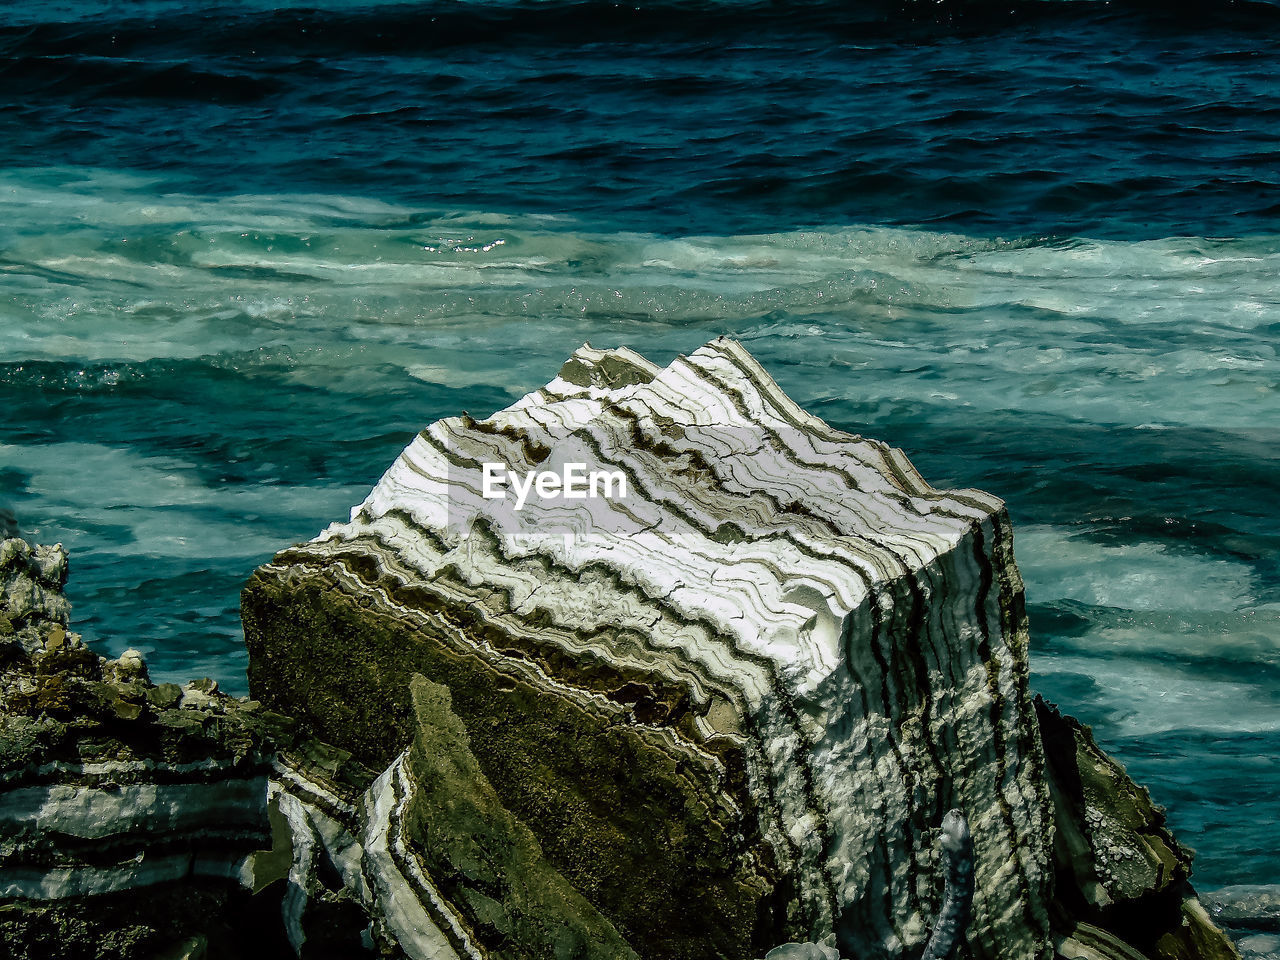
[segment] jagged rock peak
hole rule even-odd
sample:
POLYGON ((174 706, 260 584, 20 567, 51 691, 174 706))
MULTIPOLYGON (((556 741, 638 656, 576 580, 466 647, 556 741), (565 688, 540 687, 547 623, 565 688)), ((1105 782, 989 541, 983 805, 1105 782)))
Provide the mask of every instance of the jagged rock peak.
POLYGON ((23 652, 29 654, 44 647, 52 630, 57 637, 67 637, 70 607, 63 593, 68 574, 68 556, 62 545, 32 545, 16 537, 0 540, 0 642, 12 647, 20 646, 23 652))
MULTIPOLYGON (((410 444, 351 517, 259 570, 246 589, 244 607, 253 693, 374 766, 387 765, 413 736, 409 678, 416 672, 448 687, 482 769, 505 805, 534 832, 549 862, 593 903, 642 957, 758 956, 782 941, 838 935, 843 951, 865 958, 919 955, 939 904, 936 826, 952 806, 964 812, 972 829, 978 875, 970 946, 976 958, 1039 958, 1050 952, 1051 813, 1035 716, 1027 691, 1026 625, 1007 516, 1000 500, 975 490, 934 490, 896 448, 832 428, 791 401, 740 344, 722 338, 660 369, 629 350, 579 349, 550 383, 483 421, 461 416, 433 423, 410 444)), ((471 903, 442 906, 458 927, 483 926, 471 903)))

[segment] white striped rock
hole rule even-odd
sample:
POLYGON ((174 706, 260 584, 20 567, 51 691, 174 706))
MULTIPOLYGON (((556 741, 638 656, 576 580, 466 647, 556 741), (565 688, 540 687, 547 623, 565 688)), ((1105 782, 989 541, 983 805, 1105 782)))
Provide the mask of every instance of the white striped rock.
MULTIPOLYGON (((745 960, 785 941, 837 937, 843 953, 863 959, 920 956, 942 896, 936 830, 950 807, 968 817, 976 855, 976 893, 966 949, 970 957, 1030 960, 1052 954, 1053 809, 1035 710, 1028 691, 1027 624, 1004 504, 981 491, 932 489, 897 449, 832 428, 795 405, 740 345, 722 338, 660 369, 629 350, 579 349, 550 384, 482 422, 464 416, 435 422, 410 444, 352 516, 259 569, 244 590, 243 610, 253 695, 368 766, 413 793, 403 751, 422 734, 410 687, 415 673, 446 689, 482 778, 500 806, 503 839, 464 856, 448 845, 459 828, 448 806, 400 825, 398 871, 421 872, 432 891, 420 908, 458 957, 551 957, 546 930, 516 923, 531 894, 513 889, 511 819, 535 838, 540 903, 569 901, 548 891, 572 888, 600 913, 566 912, 565 926, 617 935, 644 960, 745 960)), ((555 956, 620 956, 588 938, 555 943, 555 956)))

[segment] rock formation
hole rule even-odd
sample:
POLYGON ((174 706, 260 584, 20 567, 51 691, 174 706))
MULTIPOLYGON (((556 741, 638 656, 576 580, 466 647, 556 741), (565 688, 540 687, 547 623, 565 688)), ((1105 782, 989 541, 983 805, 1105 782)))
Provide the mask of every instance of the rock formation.
POLYGON ((250 902, 248 891, 268 863, 257 851, 272 845, 266 796, 277 742, 286 740, 290 724, 253 703, 224 696, 210 680, 185 685, 149 683, 143 658, 133 650, 112 661, 93 653, 68 626, 69 606, 61 590, 67 575, 67 556, 60 546, 32 547, 16 537, 0 545, 0 956, 36 960, 62 958, 150 957, 165 949, 197 951, 212 937, 235 943, 257 917, 269 932, 271 910, 250 902))
MULTIPOLYGON (((403 453, 352 517, 258 569, 244 590, 243 608, 254 700, 226 697, 212 681, 153 685, 136 650, 108 661, 69 629, 64 551, 4 538, 0 552, 0 957, 35 958, 406 957, 416 960, 748 960, 752 958, 1038 960, 1229 960, 1236 955, 1189 887, 1191 856, 1164 828, 1163 814, 1079 724, 1028 693, 1027 626, 1007 515, 1000 501, 976 491, 935 491, 896 449, 833 429, 795 406, 739 345, 721 339, 661 370, 630 351, 578 350, 551 384, 482 422, 464 416, 431 425, 403 453)), ((1214 904, 1221 917, 1267 914, 1267 892, 1253 889, 1214 904)))
POLYGON ((794 405, 740 345, 721 339, 660 369, 629 350, 580 349, 548 385, 482 422, 464 416, 436 422, 413 441, 351 517, 257 570, 242 602, 253 695, 332 752, 283 751, 271 792, 292 839, 290 941, 303 950, 317 898, 344 896, 372 920, 366 940, 418 958, 643 958, 647 960, 747 960, 787 940, 837 940, 842 954, 868 960, 920 956, 942 899, 937 828, 948 808, 963 810, 973 833, 976 890, 963 955, 978 960, 1231 957, 1231 949, 1187 887, 1190 857, 1163 828, 1161 814, 1077 723, 1032 700, 1027 683, 1027 624, 1007 513, 994 496, 931 488, 898 450, 832 428, 794 405))
POLYGON ((1141 955, 1157 958, 1234 957, 1234 946, 1212 922, 1189 884, 1193 852, 1181 845, 1165 826, 1164 811, 1152 803, 1148 792, 1129 778, 1121 766, 1098 747, 1089 728, 1037 697, 1036 708, 1048 764, 1046 772, 1054 807, 1055 915, 1058 953, 1069 960, 1141 955))

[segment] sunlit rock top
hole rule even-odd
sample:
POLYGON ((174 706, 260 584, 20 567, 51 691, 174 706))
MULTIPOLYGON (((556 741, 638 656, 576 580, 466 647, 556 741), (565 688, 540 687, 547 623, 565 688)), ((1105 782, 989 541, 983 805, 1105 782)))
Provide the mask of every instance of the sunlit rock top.
MULTIPOLYGON (((837 932, 844 950, 866 958, 919 953, 940 900, 935 832, 948 808, 961 808, 972 826, 978 870, 972 948, 977 957, 1040 958, 1049 949, 1050 816, 1035 716, 1027 694, 1026 617, 1003 503, 977 490, 934 490, 897 449, 831 427, 793 403, 740 344, 721 338, 661 369, 629 350, 579 349, 552 382, 487 419, 449 418, 430 425, 400 456, 350 519, 262 568, 245 595, 255 694, 290 710, 289 658, 315 656, 377 662, 333 683, 332 706, 306 705, 337 743, 376 752, 375 720, 350 705, 379 683, 392 717, 408 716, 402 676, 413 670, 449 686, 482 766, 504 801, 524 816, 557 868, 613 921, 642 956, 743 955, 760 944, 837 932), (537 697, 572 703, 586 730, 625 728, 637 747, 677 758, 676 769, 700 770, 681 803, 711 809, 721 847, 700 865, 656 835, 647 847, 599 839, 615 827, 609 813, 561 802, 571 761, 516 775, 514 735, 484 733, 500 724, 522 724, 537 697), (682 900, 711 885, 727 875, 744 931, 737 948, 676 937, 682 900), (634 869, 643 849, 669 907, 632 908, 613 878, 634 869), (325 640, 273 641, 271 621, 322 622, 325 640), (374 656, 361 617, 395 633, 374 656), (506 678, 473 695, 465 688, 490 673, 506 678), (586 844, 599 852, 592 864, 579 863, 572 852, 586 844)), ((672 813, 659 810, 625 821, 666 833, 672 813)), ((614 805, 650 803, 620 786, 614 805)), ((582 755, 580 769, 613 760, 582 755)))

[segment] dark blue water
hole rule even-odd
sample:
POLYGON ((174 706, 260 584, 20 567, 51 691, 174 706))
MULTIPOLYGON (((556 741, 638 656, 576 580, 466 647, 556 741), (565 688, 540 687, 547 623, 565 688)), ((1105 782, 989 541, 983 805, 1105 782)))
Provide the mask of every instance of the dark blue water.
POLYGON ((628 344, 661 363, 722 333, 741 338, 797 400, 834 424, 902 446, 934 484, 984 487, 1009 502, 1029 596, 1035 687, 1092 725, 1198 850, 1202 885, 1280 881, 1273 829, 1280 816, 1280 443, 1280 7, 1270 3, 1011 2, 325 3, 277 10, 262 4, 27 2, 0 10, 0 492, 30 537, 69 546, 77 628, 107 653, 141 647, 159 680, 211 674, 234 692, 245 689, 237 590, 256 564, 346 514, 420 427, 463 409, 483 416, 548 380, 578 343, 628 344))
POLYGON ((1222 236, 1272 231, 1279 208, 1277 130, 1280 126, 1280 7, 1240 1, 1191 9, 1180 3, 1080 0, 994 3, 930 2, 447 2, 389 5, 325 4, 276 10, 262 4, 118 3, 10 4, 0 29, 0 81, 7 101, 0 136, 8 165, 76 164, 155 173, 173 188, 214 192, 354 192, 430 207, 572 214, 594 224, 659 232, 744 233, 835 222, 918 224, 996 235, 1051 234, 1115 237, 1222 236))

